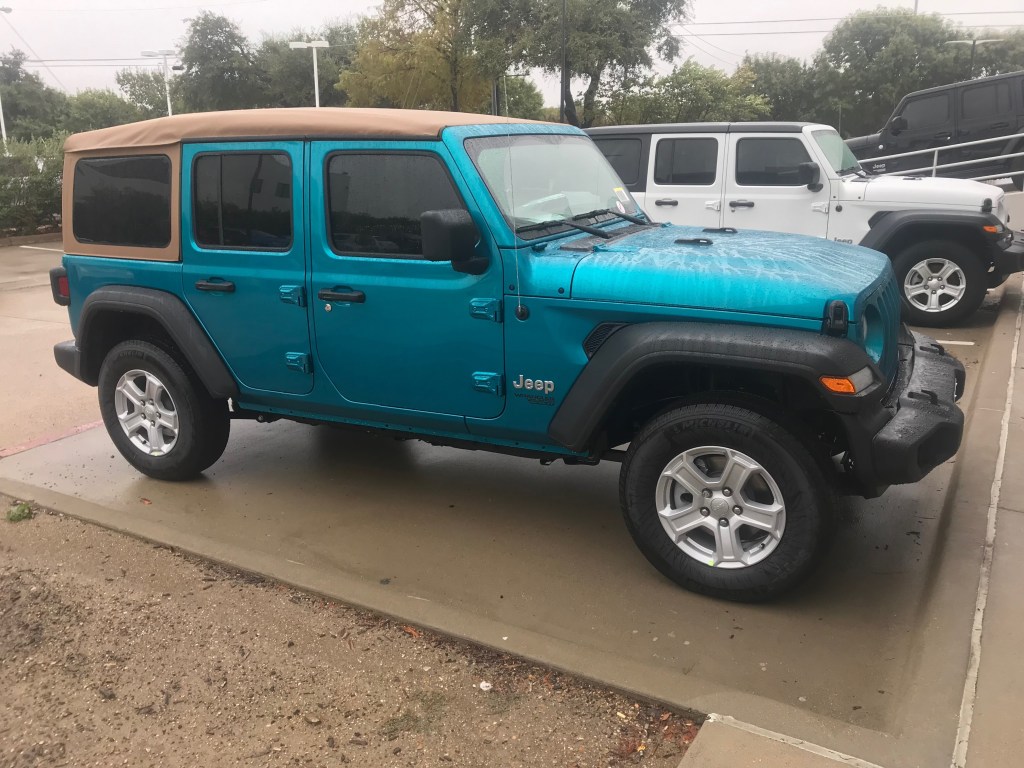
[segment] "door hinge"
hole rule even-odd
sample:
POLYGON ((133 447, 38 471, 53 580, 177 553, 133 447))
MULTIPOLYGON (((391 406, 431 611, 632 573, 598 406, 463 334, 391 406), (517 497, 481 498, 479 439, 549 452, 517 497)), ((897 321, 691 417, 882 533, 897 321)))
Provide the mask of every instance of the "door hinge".
POLYGON ((282 285, 279 289, 279 296, 281 301, 288 304, 292 304, 301 307, 306 307, 306 293, 304 287, 299 285, 282 285))
POLYGON ((502 306, 500 300, 491 298, 477 298, 470 301, 470 313, 473 318, 493 321, 498 323, 502 322, 502 306))
POLYGON ((287 368, 308 374, 312 372, 311 358, 309 353, 293 352, 287 352, 285 355, 287 368))
POLYGON ((829 202, 816 202, 811 204, 812 211, 824 213, 828 214, 829 210, 829 202))
POLYGON ((704 202, 704 208, 716 211, 721 211, 721 200, 709 200, 704 202))
POLYGON ((503 378, 502 374, 489 372, 476 372, 472 374, 473 380, 473 388, 477 391, 490 393, 500 397, 504 394, 503 378))

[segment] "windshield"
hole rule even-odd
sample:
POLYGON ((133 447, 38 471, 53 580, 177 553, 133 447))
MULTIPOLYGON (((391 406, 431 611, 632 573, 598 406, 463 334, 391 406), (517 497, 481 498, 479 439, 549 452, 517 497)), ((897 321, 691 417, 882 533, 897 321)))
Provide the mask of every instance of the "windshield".
POLYGON ((570 227, 560 222, 599 216, 605 210, 631 215, 638 213, 639 209, 626 187, 602 154, 588 137, 572 135, 514 135, 467 139, 465 145, 466 149, 507 221, 527 240, 552 234, 546 227, 535 225, 549 223, 552 228, 568 231, 570 227))
POLYGON ((835 130, 819 130, 811 131, 814 139, 825 155, 833 170, 838 174, 843 174, 857 172, 862 170, 861 165, 850 149, 835 130))

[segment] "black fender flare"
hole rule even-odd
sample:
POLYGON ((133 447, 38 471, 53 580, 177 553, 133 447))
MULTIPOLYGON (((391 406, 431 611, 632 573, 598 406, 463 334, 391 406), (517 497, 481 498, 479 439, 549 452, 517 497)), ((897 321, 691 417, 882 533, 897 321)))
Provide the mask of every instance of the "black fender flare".
POLYGON ((181 299, 170 293, 154 289, 112 285, 92 291, 83 303, 77 328, 76 343, 82 354, 81 369, 85 382, 94 386, 97 382, 93 372, 98 372, 101 361, 96 359, 97 353, 90 350, 89 338, 98 318, 109 313, 143 315, 156 321, 167 333, 213 398, 238 398, 238 385, 224 361, 194 315, 181 299))
POLYGON ((575 381, 549 424, 548 435, 556 442, 574 451, 587 451, 610 409, 620 394, 637 375, 651 367, 683 363, 696 366, 707 365, 794 376, 812 384, 829 406, 838 412, 857 413, 867 400, 878 402, 884 393, 884 377, 876 365, 861 348, 848 339, 825 336, 814 332, 754 326, 726 325, 698 322, 655 322, 629 325, 613 333, 595 353, 575 381), (833 395, 818 382, 819 376, 850 376, 865 367, 872 368, 875 383, 856 395, 833 395))
POLYGON ((900 211, 882 212, 874 215, 869 221, 871 228, 858 245, 887 253, 885 248, 909 228, 922 225, 943 227, 944 229, 959 228, 969 232, 986 246, 986 253, 982 256, 987 256, 987 250, 993 243, 985 235, 981 227, 1000 223, 997 217, 988 212, 978 211, 959 211, 917 209, 900 211))

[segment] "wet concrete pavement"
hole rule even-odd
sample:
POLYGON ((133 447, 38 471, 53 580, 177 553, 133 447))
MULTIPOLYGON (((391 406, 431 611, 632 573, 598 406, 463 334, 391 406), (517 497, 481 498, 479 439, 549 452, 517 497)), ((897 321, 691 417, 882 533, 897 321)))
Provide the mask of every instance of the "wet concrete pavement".
MULTIPOLYGON (((916 485, 891 489, 881 500, 845 502, 843 523, 827 561, 804 587, 787 599, 764 606, 735 605, 692 595, 667 582, 647 564, 625 532, 617 506, 617 465, 568 467, 296 424, 235 423, 226 455, 198 482, 161 484, 137 474, 118 455, 100 428, 0 459, 0 489, 79 516, 547 663, 681 706, 723 713, 890 766, 948 764, 960 703, 985 521, 976 486, 987 493, 996 449, 992 439, 998 391, 986 392, 976 372, 1006 379, 1004 327, 1013 313, 994 296, 967 328, 937 332, 969 366, 972 449, 916 485)), ((4 367, 21 362, 24 378, 42 383, 27 389, 4 379, 1 449, 42 434, 32 415, 41 402, 63 403, 47 430, 92 422, 98 417, 94 392, 55 368, 49 348, 69 333, 31 298, 10 299, 0 288, 4 367), (7 333, 7 308, 24 325, 7 333), (44 344, 45 361, 22 347, 44 344)))

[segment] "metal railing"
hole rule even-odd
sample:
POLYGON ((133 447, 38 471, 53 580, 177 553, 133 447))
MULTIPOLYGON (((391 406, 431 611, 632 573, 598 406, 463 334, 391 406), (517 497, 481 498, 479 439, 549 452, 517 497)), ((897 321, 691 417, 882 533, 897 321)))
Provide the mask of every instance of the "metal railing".
MULTIPOLYGON (((880 175, 910 175, 928 173, 933 177, 939 175, 939 171, 948 169, 995 162, 996 158, 1006 160, 1024 157, 1024 151, 990 156, 971 160, 940 164, 938 161, 940 153, 954 151, 969 147, 1001 142, 1005 144, 1013 141, 1014 135, 999 137, 949 145, 884 156, 867 158, 861 161, 862 165, 867 166, 872 163, 915 156, 931 155, 932 161, 931 165, 910 169, 884 173, 880 175)), ((1024 170, 1019 171, 1011 171, 969 178, 978 181, 983 181, 1024 176, 1024 170)))

